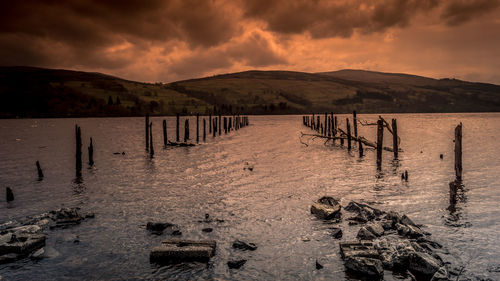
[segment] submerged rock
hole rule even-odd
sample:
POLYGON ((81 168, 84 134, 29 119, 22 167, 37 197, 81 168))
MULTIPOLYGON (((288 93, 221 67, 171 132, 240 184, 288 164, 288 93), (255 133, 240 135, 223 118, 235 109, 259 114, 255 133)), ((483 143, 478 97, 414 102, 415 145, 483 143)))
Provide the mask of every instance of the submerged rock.
POLYGON ((165 233, 169 235, 181 235, 182 233, 177 225, 171 223, 165 222, 148 222, 146 226, 146 229, 157 235, 161 235, 165 233))
POLYGON ((240 268, 245 264, 247 260, 243 259, 240 260, 228 261, 227 264, 230 269, 238 269, 240 268))
POLYGON ((383 266, 381 261, 377 259, 364 257, 351 257, 345 260, 345 267, 349 270, 359 275, 363 275, 373 277, 379 278, 383 276, 383 266))
POLYGON ((257 249, 257 247, 254 243, 250 243, 244 242, 240 240, 237 240, 233 242, 232 247, 236 249, 247 250, 253 251, 257 249))
POLYGON ((449 278, 449 274, 447 269, 445 268, 447 267, 440 267, 438 271, 435 273, 431 279, 431 281, 446 281, 450 280, 449 278))
POLYGON ((16 235, 12 234, 10 241, 0 244, 0 255, 3 255, 13 253, 21 255, 27 255, 36 250, 44 246, 45 246, 45 241, 46 237, 42 234, 24 234, 16 235))
POLYGON ((325 267, 322 265, 316 260, 315 266, 316 264, 316 269, 319 270, 325 267))
POLYGON ((340 218, 341 214, 340 209, 341 211, 341 205, 340 205, 338 200, 334 199, 333 197, 325 196, 321 198, 318 201, 312 205, 310 210, 312 214, 316 215, 318 218, 323 219, 327 219, 340 218))
POLYGON ((187 261, 201 261, 206 262, 215 254, 216 242, 212 240, 206 241, 199 241, 175 239, 163 241, 161 245, 153 248, 150 254, 150 261, 157 263, 177 263, 187 261))
POLYGON ((331 234, 334 238, 338 239, 342 238, 343 234, 342 229, 338 228, 334 228, 336 227, 330 229, 332 230, 331 234))

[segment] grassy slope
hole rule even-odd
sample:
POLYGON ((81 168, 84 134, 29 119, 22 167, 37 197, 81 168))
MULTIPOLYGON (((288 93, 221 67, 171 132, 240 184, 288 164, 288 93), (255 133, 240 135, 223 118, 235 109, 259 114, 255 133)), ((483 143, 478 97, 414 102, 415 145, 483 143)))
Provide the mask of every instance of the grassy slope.
POLYGON ((207 113, 215 106, 226 112, 235 112, 259 114, 275 114, 330 111, 339 112, 349 112, 355 109, 361 112, 444 112, 479 111, 500 111, 500 86, 481 83, 473 83, 449 79, 440 80, 405 74, 395 74, 355 70, 345 70, 318 74, 284 71, 250 71, 175 82, 166 85, 135 82, 97 73, 22 67, 0 67, 0 94, 4 102, 0 103, 0 116, 9 117, 117 116, 143 115, 147 112, 160 115, 174 114, 178 112, 191 113, 207 113), (113 105, 108 104, 109 96, 113 100, 113 105), (120 99, 120 105, 116 105, 116 98, 120 99))

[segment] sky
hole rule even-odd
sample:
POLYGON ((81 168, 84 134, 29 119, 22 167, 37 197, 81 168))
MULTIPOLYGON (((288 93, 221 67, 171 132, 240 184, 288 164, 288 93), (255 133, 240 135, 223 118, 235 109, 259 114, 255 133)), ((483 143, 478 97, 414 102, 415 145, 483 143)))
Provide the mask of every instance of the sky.
POLYGON ((26 0, 20 1, 0 0, 0 66, 20 65, 100 72, 132 80, 150 82, 167 82, 254 69, 265 70, 287 70, 309 72, 323 72, 344 69, 359 69, 413 74, 436 78, 451 78, 500 84, 500 0, 269 0, 52 0, 26 0))

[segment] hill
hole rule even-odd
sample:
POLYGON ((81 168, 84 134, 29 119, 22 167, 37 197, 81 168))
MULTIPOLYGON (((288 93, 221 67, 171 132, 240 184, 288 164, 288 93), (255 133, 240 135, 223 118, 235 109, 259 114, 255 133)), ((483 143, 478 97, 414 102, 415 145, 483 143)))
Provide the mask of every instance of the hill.
POLYGON ((0 67, 0 94, 3 100, 0 106, 1 117, 138 116, 147 112, 158 115, 171 115, 177 113, 199 113, 203 114, 214 111, 214 106, 226 113, 234 112, 249 114, 284 114, 314 112, 348 112, 355 110, 365 113, 400 112, 467 112, 500 111, 500 86, 491 84, 466 82, 454 79, 435 79, 405 74, 386 73, 358 70, 345 70, 321 73, 307 73, 288 71, 249 71, 174 82, 169 84, 136 82, 98 73, 25 67, 0 67))

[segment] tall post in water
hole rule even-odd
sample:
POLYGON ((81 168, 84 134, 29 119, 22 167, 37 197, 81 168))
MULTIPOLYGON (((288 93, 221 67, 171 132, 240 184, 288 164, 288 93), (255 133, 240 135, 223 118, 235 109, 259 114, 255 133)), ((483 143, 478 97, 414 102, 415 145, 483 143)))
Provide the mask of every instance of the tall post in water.
POLYGON ((213 114, 209 113, 209 133, 212 133, 212 115, 213 114))
POLYGON ((325 112, 324 115, 324 127, 323 125, 324 129, 323 134, 325 136, 327 136, 327 112, 325 112))
POLYGON ((203 118, 203 141, 206 141, 206 120, 207 119, 203 118))
POLYGON ((358 136, 357 123, 357 114, 355 109, 353 112, 353 123, 354 131, 354 135, 357 139, 358 136))
POLYGON ((320 129, 320 117, 318 114, 317 119, 317 127, 316 128, 318 133, 320 129))
POLYGON ((331 137, 331 119, 329 116, 327 119, 327 136, 330 137, 331 137))
POLYGON ((149 139, 150 149, 149 147, 150 156, 153 157, 154 153, 153 141, 152 126, 152 122, 150 122, 149 127, 149 137, 150 141, 149 139))
POLYGON ((186 119, 185 122, 185 127, 184 138, 184 142, 188 142, 186 141, 190 139, 189 136, 189 119, 186 119))
POLYGON ((94 165, 93 154, 94 149, 93 146, 93 140, 94 139, 90 138, 90 144, 88 148, 89 162, 88 162, 90 166, 93 166, 94 165))
POLYGON ((37 159, 36 163, 37 171, 38 171, 38 175, 39 179, 43 179, 44 175, 39 162, 37 159))
POLYGON ((198 144, 199 140, 199 113, 197 113, 196 118, 196 141, 198 144))
POLYGON ((461 182, 462 178, 462 123, 460 123, 455 129, 455 166, 456 180, 461 182))
POLYGON ((379 171, 381 168, 382 159, 383 139, 383 130, 384 126, 383 125, 383 121, 379 119, 378 121, 377 119, 377 156, 376 160, 377 168, 379 171))
POLYGON ((213 121, 212 127, 213 127, 212 131, 213 135, 213 137, 216 137, 216 131, 217 117, 214 117, 212 123, 213 121))
POLYGON ((167 124, 165 118, 163 121, 163 133, 164 147, 166 147, 168 143, 167 128, 167 124))
POLYGON ((219 121, 218 125, 218 129, 219 135, 220 136, 222 132, 221 133, 222 129, 221 131, 222 127, 222 116, 220 110, 219 113, 219 118, 218 116, 219 120, 217 121, 219 121))
POLYGON ((149 115, 150 114, 146 113, 145 122, 145 133, 146 147, 146 151, 148 151, 149 147, 149 115))
POLYGON ((393 145, 394 155, 394 159, 398 159, 398 149, 399 151, 398 142, 397 124, 397 123, 396 119, 392 119, 392 123, 393 139, 393 145))
POLYGON ((313 112, 312 116, 311 129, 314 130, 316 129, 315 122, 315 115, 313 112))
POLYGON ((228 125, 227 122, 227 117, 224 117, 224 133, 227 134, 228 125))
POLYGON ((350 123, 348 118, 346 118, 346 123, 347 137, 348 147, 348 151, 352 150, 351 149, 351 132, 350 123))
POLYGON ((76 177, 81 177, 82 173, 82 153, 81 149, 82 147, 81 132, 81 128, 77 125, 75 125, 75 129, 76 149, 76 177))
POLYGON ((363 157, 363 147, 362 143, 360 139, 358 139, 358 146, 359 156, 360 158, 363 157))
POLYGON ((179 113, 177 113, 176 116, 176 142, 179 142, 180 141, 179 134, 179 113))

